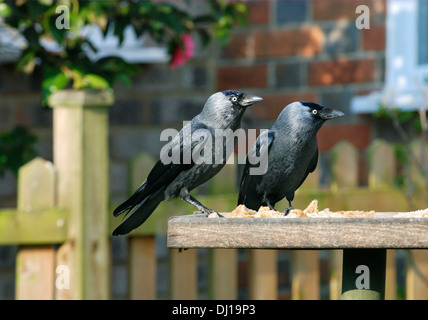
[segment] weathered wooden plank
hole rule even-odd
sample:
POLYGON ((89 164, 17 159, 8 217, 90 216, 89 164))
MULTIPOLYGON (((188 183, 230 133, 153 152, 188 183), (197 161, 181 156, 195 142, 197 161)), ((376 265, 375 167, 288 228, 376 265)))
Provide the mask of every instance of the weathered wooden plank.
POLYGON ((236 249, 212 249, 210 252, 210 299, 217 300, 233 300, 237 299, 238 279, 238 253, 236 249))
POLYGON ((69 263, 70 273, 73 278, 71 282, 70 295, 73 299, 108 299, 110 295, 110 263, 109 220, 108 204, 109 200, 108 141, 108 107, 113 101, 113 93, 108 91, 70 90, 56 91, 49 99, 49 105, 53 108, 54 124, 54 162, 58 172, 58 206, 69 209, 68 230, 70 245, 70 257, 66 259, 69 263))
POLYGON ((428 144, 424 143, 419 140, 415 140, 409 145, 410 153, 411 151, 410 160, 410 173, 409 171, 411 187, 419 190, 426 190, 427 186, 428 174, 427 170, 428 168, 428 160, 427 156, 428 150, 428 144))
POLYGON ((277 260, 277 250, 249 250, 249 265, 250 269, 249 274, 249 298, 252 300, 276 300, 278 296, 278 283, 277 260))
POLYGON ((336 145, 332 151, 332 158, 333 163, 332 167, 333 181, 333 188, 345 188, 354 187, 358 185, 358 152, 356 148, 350 143, 346 141, 342 141, 336 145))
POLYGON ((134 300, 152 300, 156 299, 156 263, 155 240, 155 236, 142 236, 140 237, 131 237, 129 240, 129 276, 130 298, 134 300))
MULTIPOLYGON (((367 151, 369 176, 368 182, 369 184, 369 189, 387 189, 394 185, 394 183, 396 176, 396 162, 393 145, 383 140, 374 140, 371 144, 367 151)), ((387 250, 386 255, 387 255, 385 289, 385 299, 392 300, 396 299, 396 271, 395 250, 387 250)), ((383 210, 387 210, 385 203, 379 203, 378 205, 383 210)), ((396 208, 394 210, 401 210, 396 208)))
MULTIPOLYGON (((408 252, 410 264, 408 265, 406 277, 406 299, 428 299, 428 283, 427 279, 428 273, 428 252, 421 250, 413 250, 408 252)), ((412 156, 410 158, 409 180, 406 182, 410 185, 407 187, 411 190, 417 190, 425 194, 422 198, 427 199, 428 163, 428 144, 424 141, 420 139, 416 139, 409 145, 412 156)), ((414 205, 419 207, 419 204, 415 202, 413 196, 414 205)))
POLYGON ((376 217, 362 218, 292 218, 286 219, 276 218, 261 218, 257 219, 245 218, 216 218, 212 219, 196 216, 184 216, 170 218, 168 222, 168 247, 173 248, 277 248, 300 249, 330 249, 353 248, 428 248, 428 218, 391 218, 392 213, 378 213, 376 217))
POLYGON ((411 300, 428 300, 428 256, 426 250, 412 250, 408 252, 409 256, 409 264, 407 269, 406 280, 406 299, 411 300))
POLYGON ((73 255, 71 253, 73 249, 72 244, 68 241, 61 246, 57 249, 56 254, 56 271, 55 296, 55 300, 69 300, 73 299, 73 293, 72 288, 73 284, 70 279, 75 279, 74 271, 76 271, 68 266, 72 265, 72 260, 73 255))
POLYGON ((41 158, 37 157, 20 168, 18 178, 18 184, 17 205, 18 209, 28 211, 28 212, 34 209, 48 208, 52 208, 55 206, 56 192, 56 171, 52 163, 41 158))
POLYGON ((173 300, 193 300, 197 299, 197 250, 170 250, 170 298, 173 300))
MULTIPOLYGON (((20 246, 18 250, 16 268, 16 299, 54 299, 54 291, 55 275, 54 271, 55 261, 55 248, 51 244, 43 246, 20 246)), ((19 215, 25 211, 24 215, 32 221, 37 220, 42 214, 52 221, 52 217, 45 215, 42 210, 51 209, 55 206, 56 171, 52 163, 40 158, 36 158, 20 168, 18 175, 18 211, 16 212, 15 221, 19 219, 22 223, 23 217, 19 215)), ((27 237, 27 241, 35 241, 30 237, 44 231, 49 232, 44 226, 40 226, 40 222, 36 222, 29 226, 27 221, 24 225, 18 225, 15 230, 20 237, 27 237), (37 226, 42 227, 37 230, 37 226), (30 228, 25 230, 24 227, 30 228)), ((51 223, 48 227, 53 228, 55 233, 59 228, 51 223)), ((54 215, 53 221, 59 222, 54 215)), ((7 230, 8 236, 11 230, 7 230)))
POLYGON ((341 300, 342 276, 343 251, 344 250, 332 250, 329 252, 330 258, 329 256, 330 266, 330 280, 329 282, 330 286, 329 290, 330 296, 330 300, 341 300))
POLYGON ((374 189, 375 188, 381 188, 390 187, 394 185, 395 173, 395 168, 396 164, 393 145, 390 144, 382 140, 374 140, 371 144, 367 151, 368 160, 369 168, 369 187, 374 189))
POLYGON ((294 300, 318 300, 320 297, 320 271, 319 250, 297 250, 292 252, 292 274, 293 276, 292 281, 291 298, 294 300))
POLYGON ((58 243, 64 243, 67 239, 67 210, 59 209, 34 210, 30 212, 10 209, 2 209, 0 212, 0 245, 38 245, 58 243))
POLYGON ((55 281, 55 251, 51 245, 46 245, 44 246, 27 246, 21 247, 17 254, 16 267, 17 276, 16 277, 16 300, 50 300, 54 299, 55 281))
POLYGON ((395 250, 387 250, 386 272, 385 289, 385 299, 388 300, 396 300, 397 296, 397 283, 396 278, 397 280, 396 259, 395 250))

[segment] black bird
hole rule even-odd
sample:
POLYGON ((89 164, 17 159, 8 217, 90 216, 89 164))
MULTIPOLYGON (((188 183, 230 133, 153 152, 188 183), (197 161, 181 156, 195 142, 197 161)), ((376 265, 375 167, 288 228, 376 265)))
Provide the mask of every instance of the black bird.
POLYGON ((152 169, 147 178, 139 187, 130 198, 114 210, 114 217, 126 212, 126 219, 113 231, 113 235, 123 235, 140 226, 146 220, 162 201, 178 197, 191 204, 207 215, 215 211, 204 206, 188 193, 193 189, 212 178, 222 169, 231 153, 235 142, 234 131, 240 128, 241 119, 247 107, 263 99, 262 98, 233 90, 228 90, 213 94, 208 99, 202 111, 188 123, 182 129, 161 152, 160 159, 152 169), (232 147, 227 148, 225 140, 232 140, 232 147), (215 142, 216 135, 223 132, 224 136, 219 136, 220 141, 215 142))
POLYGON ((285 107, 271 128, 261 133, 252 147, 248 154, 240 185, 238 205, 243 204, 250 209, 258 210, 260 206, 267 206, 273 210, 276 203, 285 197, 289 203, 289 207, 285 211, 285 216, 291 210, 295 192, 305 180, 309 173, 313 172, 317 166, 318 156, 318 147, 316 134, 326 120, 345 115, 342 112, 321 106, 311 102, 294 102, 285 107), (260 164, 252 164, 251 157, 258 157, 265 160, 266 165, 263 169, 262 174, 252 173, 260 164))

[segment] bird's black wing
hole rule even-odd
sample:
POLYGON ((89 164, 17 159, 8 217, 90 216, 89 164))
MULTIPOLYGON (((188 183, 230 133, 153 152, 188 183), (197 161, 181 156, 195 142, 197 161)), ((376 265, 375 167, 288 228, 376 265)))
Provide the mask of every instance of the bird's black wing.
POLYGON ((316 169, 318 161, 318 148, 317 148, 308 165, 307 169, 303 178, 296 189, 297 190, 303 183, 307 177, 309 173, 311 173, 316 169))
POLYGON ((249 158, 253 155, 253 158, 258 157, 266 159, 266 165, 267 167, 268 154, 274 141, 275 137, 275 131, 271 130, 267 130, 262 132, 256 140, 248 154, 246 163, 243 172, 240 184, 240 187, 238 199, 238 205, 245 204, 249 208, 256 210, 258 210, 261 201, 258 196, 256 188, 263 175, 252 175, 250 171, 252 167, 253 168, 257 167, 257 165, 261 165, 261 163, 257 164, 252 164, 249 158))
MULTIPOLYGON (((191 141, 191 148, 186 148, 183 139, 183 129, 171 144, 171 148, 168 150, 169 154, 177 154, 179 151, 179 159, 178 163, 171 162, 166 164, 162 159, 157 162, 150 172, 147 178, 134 193, 131 197, 115 209, 113 215, 117 216, 126 211, 128 212, 138 205, 148 197, 160 189, 165 188, 182 172, 191 168, 195 164, 190 156, 190 163, 184 163, 184 152, 191 152, 192 155, 195 147, 202 148, 209 139, 202 139, 198 141, 191 141)), ((192 132, 199 129, 209 129, 206 125, 199 123, 197 124, 192 124, 191 127, 192 132)))

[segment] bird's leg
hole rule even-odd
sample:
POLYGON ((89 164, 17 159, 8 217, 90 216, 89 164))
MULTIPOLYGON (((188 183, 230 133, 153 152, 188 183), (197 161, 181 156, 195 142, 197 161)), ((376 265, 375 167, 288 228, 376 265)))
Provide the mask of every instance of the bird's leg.
POLYGON ((287 201, 289 202, 289 207, 285 210, 284 215, 285 216, 287 216, 291 211, 293 209, 291 201, 287 201))
POLYGON ((275 207, 274 209, 274 205, 272 205, 268 200, 267 203, 267 204, 270 209, 271 210, 276 211, 275 207))
POLYGON ((196 214, 200 212, 208 216, 212 213, 216 213, 219 217, 224 217, 216 211, 212 209, 206 207, 202 204, 196 199, 192 196, 190 194, 187 190, 181 190, 180 195, 181 199, 190 204, 196 207, 200 211, 195 211, 194 213, 196 214))

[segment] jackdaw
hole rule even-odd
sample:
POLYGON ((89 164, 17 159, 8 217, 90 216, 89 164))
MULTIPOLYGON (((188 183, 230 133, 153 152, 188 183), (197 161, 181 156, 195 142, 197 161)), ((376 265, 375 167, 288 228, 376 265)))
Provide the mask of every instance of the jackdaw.
POLYGON ((238 205, 243 204, 250 209, 257 210, 262 206, 267 206, 273 210, 276 203, 285 197, 289 203, 289 207, 285 211, 285 216, 291 210, 295 192, 305 180, 309 173, 313 172, 317 166, 318 156, 318 147, 316 134, 326 120, 345 115, 342 112, 321 106, 311 102, 295 102, 286 106, 270 129, 262 132, 256 140, 248 154, 240 184, 238 205), (248 160, 257 153, 260 158, 267 157, 265 173, 260 175, 251 175, 251 168, 255 166, 248 160))
POLYGON ((235 139, 233 132, 240 128, 241 119, 247 107, 263 99, 259 97, 234 90, 228 90, 213 94, 208 99, 200 114, 196 116, 162 149, 159 160, 152 169, 147 178, 139 187, 130 198, 114 210, 114 217, 126 212, 124 221, 113 231, 113 235, 123 235, 138 227, 146 220, 162 201, 178 197, 198 208, 198 210, 207 215, 215 211, 206 207, 190 195, 190 191, 212 178, 222 169, 233 150, 235 139), (232 147, 227 147, 226 142, 231 135, 232 147))

